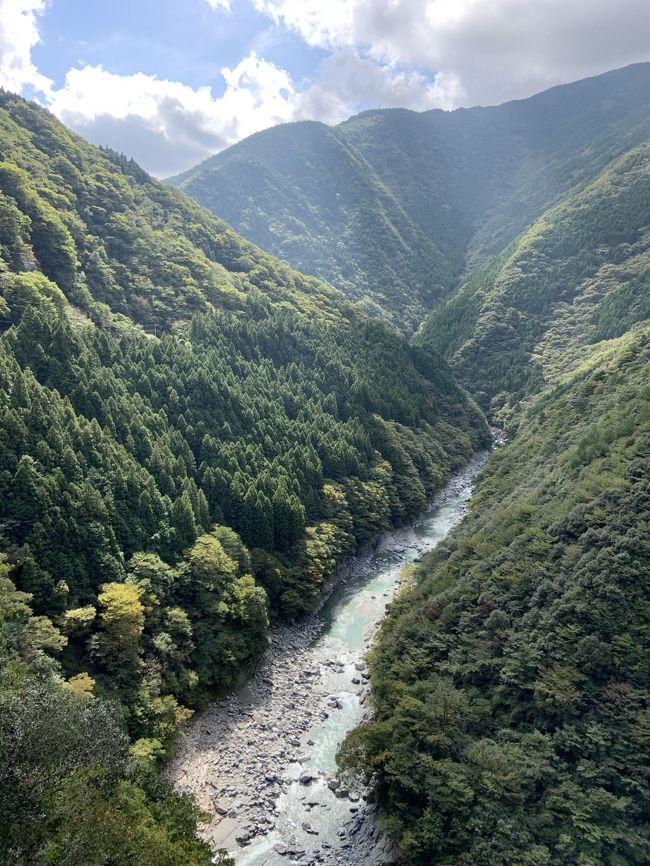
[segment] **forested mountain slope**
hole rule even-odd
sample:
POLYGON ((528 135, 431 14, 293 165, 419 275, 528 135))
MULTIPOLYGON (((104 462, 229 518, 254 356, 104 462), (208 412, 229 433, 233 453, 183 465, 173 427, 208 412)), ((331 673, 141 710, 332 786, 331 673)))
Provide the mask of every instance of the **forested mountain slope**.
POLYGON ((172 181, 224 219, 238 225, 237 229, 263 247, 303 270, 326 278, 369 312, 400 323, 405 318, 414 328, 421 319, 420 309, 430 309, 440 291, 440 285, 431 282, 431 274, 437 274, 438 283, 451 278, 447 258, 407 214, 396 197, 357 149, 351 147, 339 131, 320 123, 306 122, 278 126, 256 135, 206 165, 172 181))
POLYGON ((570 361, 587 353, 598 341, 624 334, 633 323, 650 318, 650 144, 646 142, 613 161, 600 175, 547 211, 524 231, 504 252, 482 268, 477 268, 450 299, 435 309, 417 335, 416 343, 446 354, 461 381, 468 385, 486 409, 497 411, 554 380, 570 361))
MULTIPOLYGON (((377 788, 387 826, 406 864, 486 866, 613 866, 650 863, 650 820, 648 744, 650 621, 650 265, 650 136, 640 143, 620 129, 600 137, 608 143, 587 171, 576 163, 573 188, 526 225, 513 242, 490 259, 479 235, 474 238, 475 255, 457 291, 434 311, 415 337, 416 344, 441 350, 481 404, 506 426, 509 443, 495 452, 481 475, 468 517, 424 562, 383 627, 371 663, 376 718, 349 737, 342 752, 343 762, 364 772, 377 788)), ((552 132, 556 152, 568 147, 552 132)))
POLYGON ((504 249, 533 220, 572 190, 593 179, 610 162, 648 138, 650 131, 650 64, 639 64, 496 107, 417 113, 404 110, 368 111, 334 128, 312 123, 289 124, 256 134, 171 181, 260 245, 306 272, 322 276, 371 311, 411 332, 437 303, 454 289, 460 277, 504 249))
POLYGON ((170 796, 154 772, 154 760, 168 750, 179 722, 211 695, 230 687, 267 644, 269 610, 293 616, 312 606, 324 582, 355 547, 419 510, 445 477, 486 439, 486 424, 478 408, 454 383, 444 362, 409 346, 398 333, 352 308, 336 290, 279 264, 180 193, 151 180, 137 165, 83 142, 42 109, 4 92, 0 97, 0 383, 0 519, 3 572, 0 588, 0 852, 13 863, 207 864, 209 852, 193 840, 194 812, 187 802, 170 796))
POLYGON ((644 864, 650 862, 648 762, 650 603, 650 330, 646 323, 605 344, 584 363, 578 363, 520 413, 510 430, 511 442, 494 454, 481 476, 470 513, 463 523, 429 556, 383 626, 371 666, 376 719, 349 737, 342 757, 374 780, 384 808, 386 827, 395 838, 405 863, 427 865, 461 863, 476 866, 539 866, 644 864))

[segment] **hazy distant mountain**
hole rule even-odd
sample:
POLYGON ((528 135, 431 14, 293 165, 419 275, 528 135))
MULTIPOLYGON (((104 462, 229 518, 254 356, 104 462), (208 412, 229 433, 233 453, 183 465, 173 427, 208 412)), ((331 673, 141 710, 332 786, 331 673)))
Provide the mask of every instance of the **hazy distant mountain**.
POLYGON ((364 307, 410 332, 436 303, 451 292, 467 269, 507 246, 526 225, 567 192, 594 178, 609 161, 646 139, 650 126, 650 64, 639 64, 496 107, 418 113, 399 109, 366 112, 333 128, 310 122, 282 125, 254 135, 168 182, 179 186, 251 240, 301 270, 326 279, 364 307))

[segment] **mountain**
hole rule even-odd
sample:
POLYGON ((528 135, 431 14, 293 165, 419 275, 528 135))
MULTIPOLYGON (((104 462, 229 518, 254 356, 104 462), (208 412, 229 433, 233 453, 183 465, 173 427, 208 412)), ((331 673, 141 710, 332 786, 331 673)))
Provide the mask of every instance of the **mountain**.
MULTIPOLYGON (((44 111, 6 93, 0 97, 0 529, 0 857, 14 864, 59 863, 207 866, 211 855, 193 836, 198 816, 191 803, 170 793, 155 769, 189 712, 234 685, 267 645, 269 615, 292 618, 309 609, 340 562, 356 548, 419 511, 449 473, 489 439, 481 407, 505 428, 506 438, 481 473, 467 517, 419 567, 390 610, 370 659, 374 713, 340 748, 342 767, 363 774, 376 791, 385 826, 406 866, 464 863, 468 866, 615 866, 650 862, 648 755, 650 573, 650 268, 650 66, 641 64, 498 107, 445 113, 369 112, 333 129, 317 124, 288 125, 253 137, 209 162, 213 200, 241 207, 271 248, 285 242, 333 271, 322 274, 374 314, 369 317, 334 288, 262 252, 181 192, 152 180, 136 164, 73 136, 44 111), (382 317, 415 334, 410 343, 382 317)), ((189 190, 205 169, 179 181, 189 190)))
POLYGON ((430 308, 438 292, 429 275, 447 273, 447 263, 442 252, 407 215, 399 201, 360 152, 349 145, 340 133, 322 124, 309 122, 275 127, 250 138, 187 175, 172 181, 214 212, 239 225, 239 231, 304 271, 326 278, 367 311, 400 322, 397 310, 403 309, 414 327, 421 319, 418 308, 430 308))
MULTIPOLYGON (((650 387, 650 133, 643 118, 604 129, 587 124, 576 158, 565 158, 576 142, 562 140, 567 128, 550 129, 546 151, 557 155, 516 181, 520 191, 474 235, 461 279, 415 334, 415 345, 444 353, 457 377, 506 429, 507 443, 496 450, 481 474, 468 516, 418 568, 382 628, 370 660, 375 716, 347 738, 339 756, 345 767, 363 773, 378 795, 385 827, 396 843, 401 861, 409 866, 523 864, 642 864, 650 861, 650 814, 647 794, 650 619, 650 387), (545 194, 524 200, 522 190, 541 190, 548 180, 545 194)), ((571 107, 583 122, 591 109, 580 99, 571 107)), ((556 104, 567 90, 551 92, 556 104)))
POLYGON ((418 113, 399 109, 366 112, 335 127, 308 122, 283 125, 254 135, 168 182, 181 188, 256 243, 305 272, 323 277, 370 312, 412 333, 433 307, 455 290, 463 277, 509 245, 530 222, 570 191, 593 179, 611 161, 645 140, 650 129, 650 64, 639 64, 496 107, 418 113))
POLYGON ((313 606, 324 583, 355 548, 419 511, 445 478, 488 438, 484 415, 455 383, 443 361, 408 344, 398 332, 354 308, 333 288, 296 272, 249 243, 182 193, 154 181, 132 161, 90 145, 34 105, 5 92, 0 95, 0 494, 0 856, 14 863, 208 864, 211 854, 191 835, 197 816, 190 802, 170 794, 154 768, 170 749, 179 724, 212 696, 232 687, 268 644, 269 614, 294 617, 313 606))

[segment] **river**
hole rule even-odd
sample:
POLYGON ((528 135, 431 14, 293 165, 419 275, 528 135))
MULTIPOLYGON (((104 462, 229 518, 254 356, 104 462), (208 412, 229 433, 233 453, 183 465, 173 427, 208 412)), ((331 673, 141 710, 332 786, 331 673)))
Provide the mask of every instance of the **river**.
POLYGON ((412 524, 387 533, 370 553, 354 559, 320 611, 299 624, 274 628, 272 646, 249 683, 240 692, 214 704, 191 721, 169 770, 176 789, 191 793, 211 817, 201 830, 201 835, 214 846, 228 850, 238 866, 278 866, 290 864, 358 864, 380 866, 390 861, 390 845, 378 829, 374 808, 363 791, 344 791, 336 778, 336 750, 347 732, 364 720, 369 689, 363 655, 400 582, 403 568, 435 547, 461 519, 471 494, 474 477, 487 456, 480 455, 450 481, 428 510, 412 524))

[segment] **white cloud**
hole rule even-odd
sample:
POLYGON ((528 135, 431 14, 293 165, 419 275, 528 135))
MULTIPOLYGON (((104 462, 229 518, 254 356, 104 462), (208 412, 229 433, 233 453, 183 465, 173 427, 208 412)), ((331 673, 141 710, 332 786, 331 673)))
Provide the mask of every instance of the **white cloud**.
POLYGON ((256 9, 278 23, 300 34, 308 44, 329 49, 362 48, 381 62, 412 64, 442 73, 445 80, 455 80, 457 94, 464 94, 463 104, 492 103, 528 94, 548 86, 650 58, 650 3, 646 0, 502 0, 326 0, 252 0, 256 9))
POLYGON ((40 40, 37 24, 37 15, 45 10, 45 0, 0 0, 0 86, 12 91, 24 92, 30 89, 43 93, 49 92, 52 82, 38 71, 31 59, 31 51, 40 40))
POLYGON ((97 65, 69 70, 62 88, 51 92, 48 106, 58 117, 93 141, 127 152, 153 173, 161 176, 179 171, 256 131, 295 118, 299 108, 299 96, 287 72, 252 53, 234 67, 221 69, 227 87, 221 97, 215 99, 209 87, 193 88, 187 85, 141 73, 123 76, 114 74, 97 65))
POLYGON ((210 7, 215 11, 220 8, 230 12, 230 0, 205 0, 210 7))
MULTIPOLYGON (((59 89, 32 64, 31 51, 39 41, 37 16, 45 10, 45 0, 0 0, 0 84, 8 89, 33 95, 37 94, 62 121, 95 142, 129 154, 155 175, 163 176, 179 172, 256 131, 283 122, 311 117, 337 123, 354 112, 359 104, 408 105, 420 108, 436 104, 437 90, 422 75, 379 66, 347 49, 336 53, 322 64, 315 82, 298 89, 287 72, 252 52, 233 67, 220 70, 226 86, 222 95, 215 99, 209 87, 193 88, 185 84, 145 74, 117 75, 97 65, 70 69, 59 89)), ((205 0, 213 6, 227 6, 226 0, 205 0)))
POLYGON ((440 73, 434 76, 415 70, 401 67, 396 64, 378 62, 369 57, 360 56, 352 47, 333 51, 321 64, 314 82, 301 96, 302 114, 335 122, 357 111, 359 106, 378 107, 404 107, 420 111, 436 107, 448 109, 457 104, 464 96, 457 78, 440 73), (317 101, 322 102, 327 96, 338 108, 330 114, 319 112, 316 106, 317 101))
POLYGON ((355 10, 359 0, 292 0, 251 0, 257 11, 267 14, 276 24, 283 24, 299 33, 309 45, 329 48, 350 45, 363 41, 355 37, 355 10))

